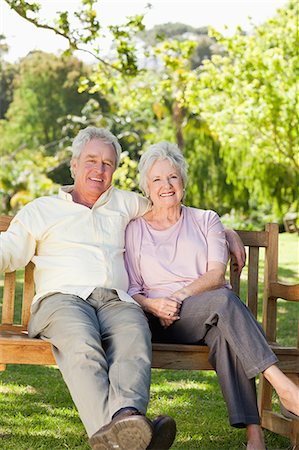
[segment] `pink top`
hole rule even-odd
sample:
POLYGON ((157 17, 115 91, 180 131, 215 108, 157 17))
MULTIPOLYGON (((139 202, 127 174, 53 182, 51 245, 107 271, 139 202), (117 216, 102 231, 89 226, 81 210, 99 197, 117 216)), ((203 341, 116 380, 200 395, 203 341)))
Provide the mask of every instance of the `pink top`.
POLYGON ((134 295, 138 293, 154 298, 168 295, 197 279, 206 272, 208 262, 215 261, 227 264, 228 258, 228 251, 224 228, 218 216, 214 211, 198 209, 182 206, 182 213, 179 220, 168 229, 160 231, 154 229, 141 217, 130 222, 126 229, 126 243, 125 262, 129 277, 129 294, 134 295))

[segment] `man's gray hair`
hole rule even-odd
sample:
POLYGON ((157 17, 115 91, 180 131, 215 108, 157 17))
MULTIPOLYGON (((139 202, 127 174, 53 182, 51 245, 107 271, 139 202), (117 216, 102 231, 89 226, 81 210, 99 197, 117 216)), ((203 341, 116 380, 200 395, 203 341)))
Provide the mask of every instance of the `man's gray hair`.
MULTIPOLYGON (((122 150, 121 146, 118 141, 117 137, 111 133, 108 129, 89 126, 84 129, 80 130, 78 134, 74 139, 72 145, 72 156, 71 160, 78 159, 86 144, 92 140, 95 139, 99 140, 106 144, 111 144, 115 150, 116 162, 116 167, 118 166, 120 159, 122 150)), ((71 174, 74 179, 74 175, 71 166, 71 174)))
POLYGON ((185 188, 188 179, 187 170, 187 164, 179 148, 176 144, 166 141, 162 141, 149 147, 143 154, 140 159, 138 167, 140 176, 139 185, 142 192, 148 197, 149 193, 148 186, 148 181, 147 179, 148 173, 155 162, 159 160, 167 160, 177 169, 178 169, 181 176, 184 188, 185 188))

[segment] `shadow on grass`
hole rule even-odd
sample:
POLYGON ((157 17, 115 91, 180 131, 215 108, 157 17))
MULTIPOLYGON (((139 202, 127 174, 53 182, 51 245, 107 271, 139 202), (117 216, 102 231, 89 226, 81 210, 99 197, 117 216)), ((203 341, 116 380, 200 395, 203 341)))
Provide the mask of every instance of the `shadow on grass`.
MULTIPOLYGON (((176 440, 172 448, 178 450, 191 450, 198 449, 211 450, 246 449, 246 430, 233 428, 229 424, 227 411, 216 375, 213 371, 187 371, 153 370, 152 378, 151 397, 149 412, 151 418, 159 414, 168 414, 176 419, 178 432, 176 440)), ((269 432, 264 432, 268 450, 285 450, 290 448, 289 440, 269 432)))
MULTIPOLYGON (((6 450, 18 449, 22 450, 89 449, 87 437, 82 424, 58 369, 52 367, 34 366, 8 365, 6 371, 0 374, 0 433, 1 449, 6 450)), ((173 446, 173 450, 193 450, 197 449, 212 450, 243 449, 246 441, 245 430, 241 430, 230 427, 226 409, 215 373, 208 371, 187 371, 153 370, 152 378, 151 399, 148 414, 152 418, 160 414, 167 414, 173 416, 177 422, 178 434, 173 446)), ((289 448, 288 440, 271 433, 266 433, 267 449, 284 450, 289 448)))
MULTIPOLYGON (((298 272, 295 271, 295 270, 284 267, 280 267, 278 273, 279 279, 289 279, 296 280, 296 277, 298 277, 298 272)), ((285 262, 284 266, 288 265, 285 262)))
POLYGON ((86 433, 60 373, 58 369, 51 367, 8 365, 6 371, 0 374, 0 431, 1 449, 31 449, 77 449, 89 449, 86 433))

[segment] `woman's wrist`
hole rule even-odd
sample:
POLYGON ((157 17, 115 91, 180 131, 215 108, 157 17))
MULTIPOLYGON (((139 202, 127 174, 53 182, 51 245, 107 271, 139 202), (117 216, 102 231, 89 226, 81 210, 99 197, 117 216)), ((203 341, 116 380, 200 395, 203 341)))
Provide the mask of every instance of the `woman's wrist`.
POLYGON ((171 298, 176 299, 174 300, 179 300, 181 302, 183 301, 190 296, 190 295, 185 287, 173 293, 170 297, 171 298))

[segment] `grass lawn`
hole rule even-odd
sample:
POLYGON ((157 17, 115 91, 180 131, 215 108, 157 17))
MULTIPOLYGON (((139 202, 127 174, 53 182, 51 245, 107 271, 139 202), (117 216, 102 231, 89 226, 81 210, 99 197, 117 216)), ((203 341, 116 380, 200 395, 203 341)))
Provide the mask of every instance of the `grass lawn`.
MULTIPOLYGON (((86 434, 58 369, 54 367, 8 365, 6 371, 0 373, 0 448, 4 450, 20 450, 89 449, 86 434)), ((246 448, 245 430, 235 429, 229 426, 226 409, 215 373, 211 371, 185 371, 153 370, 152 378, 151 397, 148 414, 152 418, 159 414, 170 414, 177 420, 178 434, 173 449, 182 450, 229 450, 246 448)), ((280 235, 280 281, 293 284, 298 282, 298 236, 284 233, 280 235)), ((282 300, 279 304, 279 339, 287 345, 293 345, 296 341, 296 330, 299 311, 298 304, 285 304, 282 300)), ((285 450, 290 448, 289 440, 269 432, 265 432, 266 442, 268 450, 285 450)))

